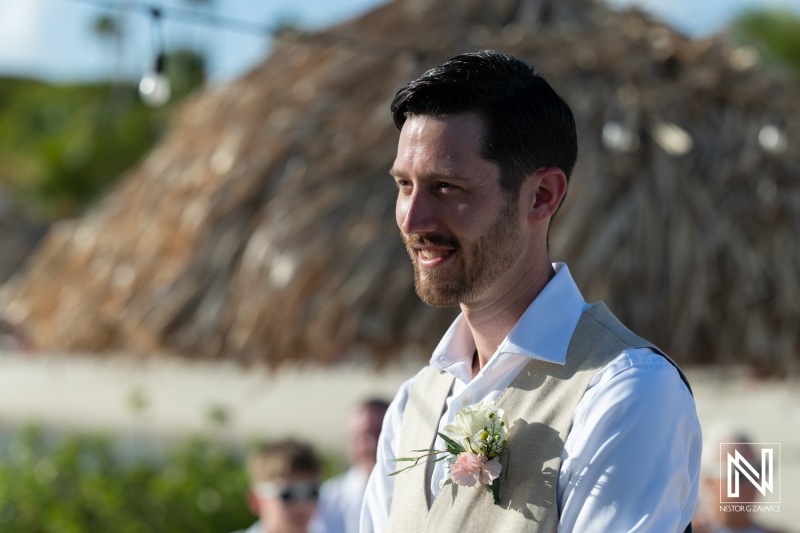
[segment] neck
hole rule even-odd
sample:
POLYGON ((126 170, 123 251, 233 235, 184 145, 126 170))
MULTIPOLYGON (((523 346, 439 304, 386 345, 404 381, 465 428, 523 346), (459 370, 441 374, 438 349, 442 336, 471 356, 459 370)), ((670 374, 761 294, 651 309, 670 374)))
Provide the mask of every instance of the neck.
POLYGON ((357 470, 361 472, 364 476, 368 478, 372 471, 376 463, 374 462, 361 461, 363 462, 359 462, 353 463, 353 467, 357 470))
POLYGON ((477 356, 473 362, 473 377, 485 366, 494 354, 500 344, 507 336, 536 297, 555 275, 555 271, 548 261, 545 268, 530 271, 528 276, 521 277, 516 283, 502 291, 499 297, 492 298, 486 301, 460 305, 475 341, 477 352, 477 356))

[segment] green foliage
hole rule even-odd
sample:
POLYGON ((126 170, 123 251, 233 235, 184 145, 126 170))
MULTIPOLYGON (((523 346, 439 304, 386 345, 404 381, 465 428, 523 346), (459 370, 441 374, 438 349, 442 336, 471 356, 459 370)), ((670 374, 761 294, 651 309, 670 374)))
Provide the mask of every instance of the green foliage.
POLYGON ((109 15, 102 15, 96 19, 93 24, 93 31, 98 37, 105 38, 111 37, 115 38, 120 36, 122 32, 122 27, 118 19, 109 15))
POLYGON ((32 80, 0 78, 0 188, 9 190, 34 209, 51 218, 73 215, 96 197, 124 171, 136 163, 166 131, 170 113, 180 99, 203 82, 203 59, 190 52, 177 52, 167 57, 167 72, 171 77, 173 98, 169 105, 159 109, 151 109, 139 101, 136 85, 88 84, 55 86, 32 80))
POLYGON ((787 10, 755 10, 745 12, 736 19, 733 25, 734 32, 741 41, 751 43, 757 46, 768 61, 785 65, 791 68, 800 76, 800 17, 787 10))
POLYGON ((49 442, 38 429, 28 428, 20 433, 8 448, 8 452, 0 461, 0 530, 6 533, 77 533, 111 532, 118 533, 224 533, 248 526, 254 520, 246 505, 247 476, 242 467, 242 458, 219 445, 200 439, 188 441, 171 451, 165 461, 121 459, 108 439, 96 437, 71 437, 49 442))

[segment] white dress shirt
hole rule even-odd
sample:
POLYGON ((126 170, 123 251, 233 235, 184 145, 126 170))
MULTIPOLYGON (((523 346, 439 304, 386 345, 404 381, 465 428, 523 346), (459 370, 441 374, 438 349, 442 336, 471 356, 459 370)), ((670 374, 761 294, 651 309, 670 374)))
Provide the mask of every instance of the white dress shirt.
MULTIPOLYGON (((649 348, 624 350, 594 377, 572 415, 573 426, 566 439, 557 485, 559 532, 683 532, 693 516, 697 497, 701 448, 701 432, 693 398, 672 363, 649 348)), ((461 407, 485 400, 494 402, 532 357, 564 365, 568 346, 582 312, 588 307, 564 263, 556 263, 556 275, 538 295, 486 365, 472 378, 472 365, 475 343, 463 313, 455 320, 435 350, 429 364, 456 377, 438 430, 451 423, 461 407)), ((386 415, 378 445, 378 460, 368 482, 361 519, 361 533, 382 533, 387 525, 395 478, 387 476, 400 468, 393 458, 415 456, 410 450, 397 450, 405 406, 417 374, 401 386, 386 415)), ((432 471, 429 490, 435 498, 447 474, 445 462, 437 462, 432 471)), ((438 436, 434 448, 446 449, 438 436)))
POLYGON ((249 528, 245 530, 240 530, 233 533, 266 533, 266 526, 263 526, 260 520, 252 524, 249 528))
POLYGON ((312 531, 318 531, 322 533, 358 533, 361 508, 368 478, 368 474, 361 468, 353 467, 346 472, 323 483, 320 493, 320 497, 312 531))

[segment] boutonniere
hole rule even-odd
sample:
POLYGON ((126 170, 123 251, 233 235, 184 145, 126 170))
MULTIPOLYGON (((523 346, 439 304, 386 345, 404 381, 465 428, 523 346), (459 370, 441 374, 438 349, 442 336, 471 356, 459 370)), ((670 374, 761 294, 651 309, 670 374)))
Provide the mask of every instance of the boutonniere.
POLYGON ((424 454, 417 457, 397 458, 394 462, 413 462, 413 464, 390 474, 395 475, 430 461, 437 462, 447 460, 449 464, 449 477, 456 484, 466 486, 485 485, 492 492, 494 503, 499 505, 499 478, 502 468, 498 458, 506 448, 508 436, 509 425, 505 412, 495 406, 495 402, 480 402, 480 403, 462 408, 456 415, 452 424, 445 427, 443 432, 437 432, 446 444, 446 450, 415 450, 411 452, 424 454))

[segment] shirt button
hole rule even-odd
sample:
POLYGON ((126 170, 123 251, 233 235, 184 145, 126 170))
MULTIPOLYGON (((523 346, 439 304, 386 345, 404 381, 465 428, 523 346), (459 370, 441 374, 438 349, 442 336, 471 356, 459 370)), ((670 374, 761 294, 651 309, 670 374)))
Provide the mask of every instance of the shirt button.
POLYGON ((471 396, 469 395, 463 395, 460 400, 462 405, 466 406, 467 405, 471 403, 471 396))

